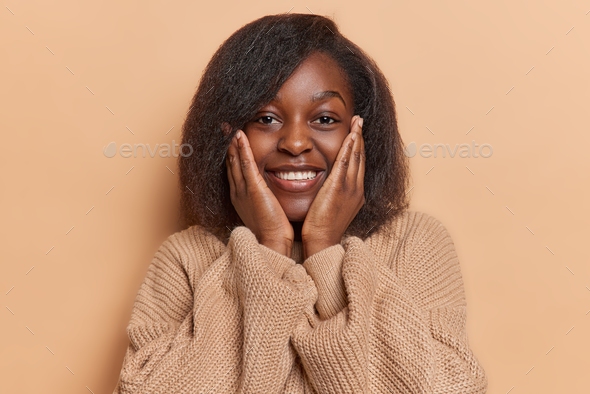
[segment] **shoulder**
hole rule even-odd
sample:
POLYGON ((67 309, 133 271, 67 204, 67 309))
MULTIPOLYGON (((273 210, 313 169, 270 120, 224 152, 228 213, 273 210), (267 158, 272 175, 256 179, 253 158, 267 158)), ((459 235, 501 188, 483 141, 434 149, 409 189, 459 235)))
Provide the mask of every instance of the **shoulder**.
POLYGON ((202 226, 196 225, 169 235, 162 243, 158 249, 154 257, 153 264, 164 265, 180 270, 184 271, 189 278, 190 282, 194 284, 211 263, 221 256, 227 248, 220 239, 202 226))
POLYGON ((444 233, 448 234, 446 227, 434 216, 425 212, 406 210, 392 217, 377 234, 408 238, 413 240, 417 237, 430 234, 440 234, 444 233))
POLYGON ((430 214, 422 212, 406 210, 394 216, 377 232, 368 239, 369 243, 378 248, 389 248, 393 251, 398 250, 402 252, 414 254, 420 254, 427 245, 433 246, 440 241, 448 242, 452 242, 450 235, 446 227, 437 218, 430 214))
POLYGON ((432 215, 427 213, 415 211, 407 211, 396 220, 393 220, 393 225, 402 229, 402 236, 411 247, 413 256, 420 256, 428 252, 428 249, 436 249, 447 248, 454 245, 447 228, 443 225, 441 221, 432 215))
POLYGON ((436 299, 447 302, 453 299, 457 301, 462 297, 463 284, 460 266, 454 243, 449 232, 439 219, 430 214, 417 211, 405 211, 393 217, 372 239, 373 246, 382 251, 381 255, 387 260, 387 264, 414 294, 418 301, 430 302, 436 299))

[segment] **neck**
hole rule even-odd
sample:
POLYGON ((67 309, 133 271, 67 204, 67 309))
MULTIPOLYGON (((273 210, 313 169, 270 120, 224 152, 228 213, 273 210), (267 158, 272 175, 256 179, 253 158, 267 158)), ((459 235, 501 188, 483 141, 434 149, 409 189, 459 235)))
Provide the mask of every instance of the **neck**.
POLYGON ((303 222, 290 222, 293 228, 294 232, 294 241, 301 241, 301 233, 303 222))

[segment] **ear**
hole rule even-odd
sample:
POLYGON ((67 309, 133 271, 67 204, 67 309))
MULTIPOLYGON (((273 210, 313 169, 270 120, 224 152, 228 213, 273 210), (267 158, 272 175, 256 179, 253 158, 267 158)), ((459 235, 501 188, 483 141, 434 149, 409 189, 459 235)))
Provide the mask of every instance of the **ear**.
POLYGON ((224 136, 228 136, 232 132, 232 128, 230 124, 226 122, 222 122, 221 127, 222 131, 224 135, 224 136))

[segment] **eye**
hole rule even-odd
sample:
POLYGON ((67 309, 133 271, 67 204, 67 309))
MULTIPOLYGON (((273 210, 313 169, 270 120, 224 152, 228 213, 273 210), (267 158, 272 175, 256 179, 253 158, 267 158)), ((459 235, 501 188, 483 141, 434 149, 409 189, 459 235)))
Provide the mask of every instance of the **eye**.
POLYGON ((318 120, 320 124, 331 124, 336 122, 336 120, 335 119, 328 116, 321 116, 315 121, 311 123, 316 123, 318 120))
MULTIPOLYGON (((272 122, 274 120, 276 121, 276 119, 270 116, 263 116, 258 118, 254 121, 256 122, 264 124, 270 124, 274 123, 272 122)), ((277 123, 279 122, 274 122, 277 123)))

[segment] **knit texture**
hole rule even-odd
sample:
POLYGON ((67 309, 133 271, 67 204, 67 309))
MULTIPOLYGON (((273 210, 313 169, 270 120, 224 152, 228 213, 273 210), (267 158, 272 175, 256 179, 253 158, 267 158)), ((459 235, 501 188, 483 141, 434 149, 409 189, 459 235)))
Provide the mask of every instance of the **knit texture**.
POLYGON ((114 394, 201 393, 485 393, 487 389, 486 373, 470 349, 466 331, 466 303, 460 266, 453 242, 445 227, 434 217, 421 212, 407 211, 392 218, 385 228, 363 241, 356 236, 344 236, 341 242, 303 259, 302 242, 295 242, 290 258, 258 243, 253 233, 245 226, 234 228, 227 245, 202 227, 194 226, 170 236, 157 251, 136 296, 127 330, 129 343, 114 394))

